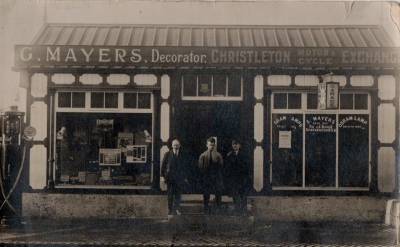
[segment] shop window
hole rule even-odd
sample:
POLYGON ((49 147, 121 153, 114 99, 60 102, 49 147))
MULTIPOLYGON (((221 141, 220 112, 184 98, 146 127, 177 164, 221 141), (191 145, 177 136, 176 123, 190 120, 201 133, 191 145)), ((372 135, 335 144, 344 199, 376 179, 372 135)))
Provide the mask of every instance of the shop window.
POLYGON ((91 93, 91 107, 94 108, 104 108, 104 92, 95 92, 91 93))
POLYGON ((299 93, 289 93, 288 96, 288 109, 301 109, 301 96, 303 96, 299 93))
POLYGON ((118 108, 118 93, 105 93, 105 108, 118 108))
POLYGON ((274 96, 274 104, 273 104, 275 109, 287 109, 287 94, 285 93, 275 93, 274 96))
POLYGON ((226 93, 227 77, 224 75, 215 75, 213 78, 213 96, 218 97, 223 97, 227 94, 226 93))
POLYGON ((183 78, 183 95, 186 96, 197 96, 197 77, 193 75, 185 75, 183 78))
POLYGON ((148 93, 139 93, 138 96, 138 108, 144 108, 144 109, 152 107, 151 106, 151 95, 148 93))
POLYGON ((124 108, 137 108, 137 93, 124 93, 124 108))
POLYGON ((370 132, 369 118, 370 114, 369 93, 361 93, 341 92, 340 97, 340 108, 336 110, 317 110, 318 97, 316 93, 273 92, 271 99, 272 105, 271 114, 271 182, 275 189, 295 188, 308 189, 306 188, 317 189, 335 188, 339 190, 356 189, 365 190, 369 184, 370 157, 369 150, 370 142, 369 138, 370 132), (304 109, 302 106, 304 100, 304 109))
POLYGON ((58 95, 58 107, 64 108, 68 108, 71 107, 71 93, 69 92, 59 92, 58 95))
POLYGON ((120 185, 129 186, 151 186, 152 156, 152 114, 146 113, 116 113, 58 112, 56 115, 56 166, 55 170, 56 184, 60 186, 67 185, 106 186, 116 186, 120 185))
POLYGON ((366 94, 355 94, 354 97, 354 109, 368 109, 368 95, 366 94))
POLYGON ((318 98, 317 94, 307 94, 307 109, 317 109, 318 107, 318 98))
POLYGON ((84 108, 85 106, 85 93, 83 92, 73 92, 72 95, 72 108, 84 108))
POLYGON ((182 78, 182 96, 183 100, 241 100, 242 96, 242 82, 240 76, 228 76, 220 74, 212 75, 203 74, 198 76, 194 75, 184 75, 182 78))
POLYGON ((199 87, 198 92, 198 96, 211 96, 211 82, 212 78, 211 75, 199 75, 198 78, 198 85, 199 87))
POLYGON ((231 75, 230 77, 229 75, 228 86, 228 96, 235 97, 240 97, 241 95, 241 78, 242 77, 238 76, 231 75))
POLYGON ((353 94, 340 94, 340 109, 353 109, 353 94))

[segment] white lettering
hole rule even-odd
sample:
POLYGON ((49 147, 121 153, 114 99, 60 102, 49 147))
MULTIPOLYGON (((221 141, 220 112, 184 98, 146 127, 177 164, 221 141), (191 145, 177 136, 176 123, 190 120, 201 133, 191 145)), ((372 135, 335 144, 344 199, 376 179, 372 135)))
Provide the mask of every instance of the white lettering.
POLYGON ((51 47, 47 47, 46 61, 54 61, 59 62, 60 60, 60 47, 55 48, 54 52, 53 50, 52 52, 51 47))
POLYGON ((81 51, 85 57, 85 62, 90 62, 90 56, 93 54, 94 50, 95 49, 91 48, 88 53, 84 48, 81 48, 81 51))
POLYGON ((142 59, 142 57, 140 53, 142 51, 139 49, 133 49, 131 50, 131 54, 132 56, 130 57, 130 61, 134 63, 137 63, 141 61, 142 59))
POLYGON ((111 58, 109 56, 110 49, 104 48, 100 49, 99 50, 99 62, 110 62, 111 60, 111 58))
POLYGON ((21 49, 20 54, 20 59, 25 62, 28 61, 30 61, 32 58, 32 48, 30 47, 25 47, 21 49))
POLYGON ((126 50, 122 49, 116 49, 115 58, 115 62, 125 62, 124 56, 125 57, 126 55, 126 50))
POLYGON ((66 54, 65 62, 67 62, 71 59, 73 60, 71 61, 77 62, 77 61, 74 50, 71 48, 69 48, 68 51, 67 56, 66 54))

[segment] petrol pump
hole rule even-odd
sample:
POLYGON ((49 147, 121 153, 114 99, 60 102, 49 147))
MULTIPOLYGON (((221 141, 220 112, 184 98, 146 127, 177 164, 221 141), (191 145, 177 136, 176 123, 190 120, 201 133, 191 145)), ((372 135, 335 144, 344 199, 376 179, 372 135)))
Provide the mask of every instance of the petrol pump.
POLYGON ((11 224, 18 223, 20 218, 20 201, 21 193, 15 193, 18 191, 17 186, 21 178, 23 167, 25 160, 26 147, 28 139, 22 133, 23 127, 24 113, 18 111, 17 107, 11 107, 9 111, 4 112, 0 114, 1 132, 1 143, 0 190, 0 217, 1 215, 0 225, 4 227, 11 224))

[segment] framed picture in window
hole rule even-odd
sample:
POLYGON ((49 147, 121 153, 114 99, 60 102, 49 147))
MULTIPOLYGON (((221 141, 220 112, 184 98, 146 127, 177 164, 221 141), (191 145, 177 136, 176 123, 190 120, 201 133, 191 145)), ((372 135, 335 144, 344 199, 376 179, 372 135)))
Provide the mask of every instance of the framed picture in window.
POLYGON ((102 166, 120 166, 121 164, 121 149, 106 149, 103 148, 99 149, 99 165, 102 166))

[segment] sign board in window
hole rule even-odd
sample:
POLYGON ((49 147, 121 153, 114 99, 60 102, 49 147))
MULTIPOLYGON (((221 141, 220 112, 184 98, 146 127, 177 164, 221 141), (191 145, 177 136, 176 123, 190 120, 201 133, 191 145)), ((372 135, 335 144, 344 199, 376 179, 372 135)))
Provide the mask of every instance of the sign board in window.
POLYGON ((338 107, 339 87, 339 83, 337 82, 324 82, 318 84, 318 109, 324 110, 327 109, 337 109, 338 107))
POLYGON ((285 148, 290 149, 291 147, 291 131, 279 131, 279 148, 285 148))
POLYGON ((102 166, 120 166, 121 164, 121 149, 99 149, 99 165, 102 166))
POLYGON ((147 159, 147 146, 145 145, 128 145, 127 147, 126 162, 129 163, 146 163, 147 159))

